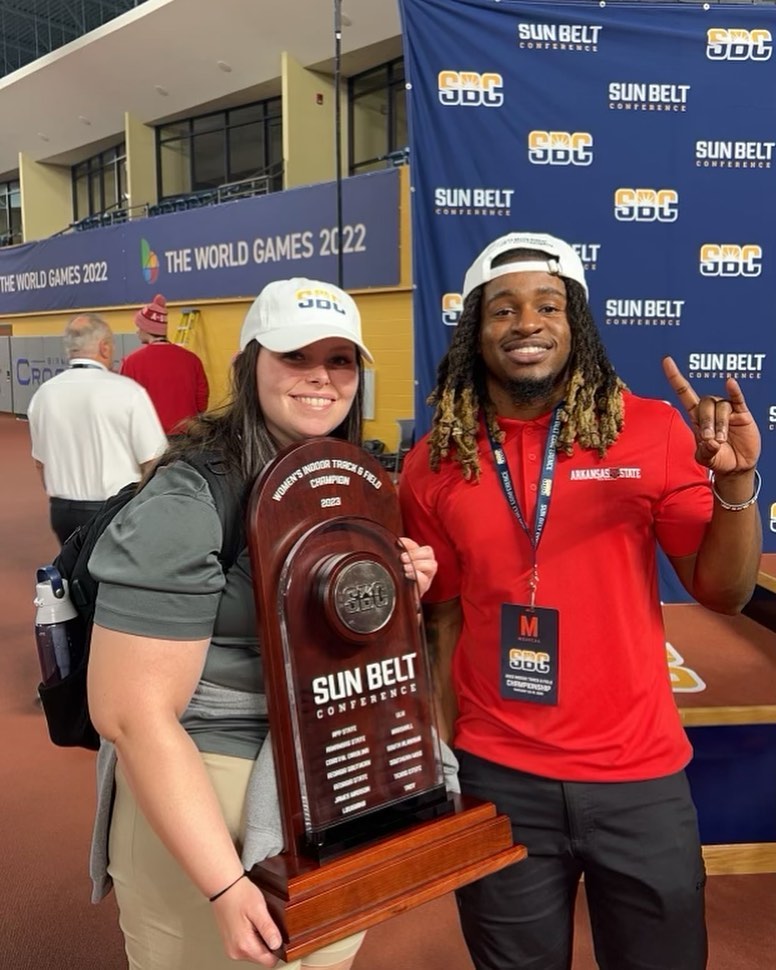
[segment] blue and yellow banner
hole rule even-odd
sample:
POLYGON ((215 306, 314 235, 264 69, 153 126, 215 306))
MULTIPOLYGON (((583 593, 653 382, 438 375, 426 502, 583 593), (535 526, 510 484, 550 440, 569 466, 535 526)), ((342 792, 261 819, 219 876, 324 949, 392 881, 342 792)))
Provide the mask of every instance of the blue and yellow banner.
POLYGON ((698 392, 723 395, 725 378, 737 377, 764 437, 762 498, 768 551, 776 550, 776 97, 776 10, 766 6, 641 3, 526 3, 513 0, 400 0, 403 20, 411 141, 415 302, 416 422, 419 432, 427 430, 431 412, 425 401, 461 310, 460 292, 466 267, 489 241, 514 229, 550 233, 571 242, 586 266, 592 310, 615 367, 634 393, 670 399, 660 358, 670 353, 698 392))
MULTIPOLYGON (((161 291, 170 301, 255 296, 266 283, 279 278, 302 276, 336 281, 339 240, 334 183, 325 183, 268 195, 133 221, 125 224, 64 235, 0 251, 0 316, 5 314, 142 303, 161 291)), ((343 221, 342 234, 343 285, 350 289, 399 284, 399 171, 392 169, 342 180, 343 221)))

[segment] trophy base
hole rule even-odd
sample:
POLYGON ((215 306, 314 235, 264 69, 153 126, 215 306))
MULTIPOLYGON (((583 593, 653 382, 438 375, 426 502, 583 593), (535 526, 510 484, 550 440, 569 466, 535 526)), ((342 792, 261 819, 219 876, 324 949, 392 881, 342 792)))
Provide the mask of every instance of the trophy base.
POLYGON ((504 815, 497 815, 494 804, 456 795, 450 797, 454 809, 443 817, 410 826, 402 831, 323 862, 304 856, 281 853, 254 866, 248 876, 263 891, 270 914, 283 932, 284 944, 276 953, 286 961, 294 960, 337 940, 366 929, 411 908, 427 902, 526 857, 525 846, 513 845, 510 819, 504 815))

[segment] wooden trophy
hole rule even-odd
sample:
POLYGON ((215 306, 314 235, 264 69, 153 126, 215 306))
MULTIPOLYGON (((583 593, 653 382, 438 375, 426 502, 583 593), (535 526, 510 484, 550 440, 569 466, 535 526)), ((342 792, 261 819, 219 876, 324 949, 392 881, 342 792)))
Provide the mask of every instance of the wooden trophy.
POLYGON ((363 450, 346 442, 326 437, 286 448, 261 474, 251 493, 247 522, 270 723, 283 827, 285 851, 254 866, 249 875, 262 891, 285 940, 279 955, 290 961, 525 857, 525 847, 512 845, 511 822, 490 804, 446 794, 435 724, 430 666, 425 646, 416 582, 406 578, 401 560, 401 521, 396 493, 387 471, 363 450))

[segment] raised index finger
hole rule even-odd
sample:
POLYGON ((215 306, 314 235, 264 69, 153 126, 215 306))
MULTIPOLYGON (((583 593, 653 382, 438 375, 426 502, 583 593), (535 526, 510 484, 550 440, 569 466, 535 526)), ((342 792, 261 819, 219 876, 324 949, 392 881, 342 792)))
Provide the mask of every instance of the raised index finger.
POLYGON ((682 404, 688 413, 693 413, 700 399, 687 380, 682 374, 671 356, 665 356, 662 362, 664 373, 672 388, 682 404))

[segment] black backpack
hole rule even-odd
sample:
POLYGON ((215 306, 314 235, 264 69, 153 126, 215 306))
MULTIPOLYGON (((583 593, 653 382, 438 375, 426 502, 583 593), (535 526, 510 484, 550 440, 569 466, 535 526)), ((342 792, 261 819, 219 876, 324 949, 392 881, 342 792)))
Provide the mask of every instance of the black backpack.
MULTIPOLYGON (((58 746, 86 748, 96 750, 99 746, 99 737, 90 719, 87 698, 87 669, 92 626, 99 583, 88 572, 87 564, 96 543, 113 518, 140 491, 137 482, 126 486, 107 500, 88 522, 77 529, 68 537, 52 565, 68 583, 70 598, 79 615, 69 623, 69 636, 71 649, 70 672, 63 680, 48 685, 40 684, 38 690, 51 741, 58 746)), ((222 527, 224 541, 218 558, 225 574, 235 563, 246 542, 243 520, 243 504, 240 488, 219 457, 205 453, 185 460, 208 481, 222 527)))

